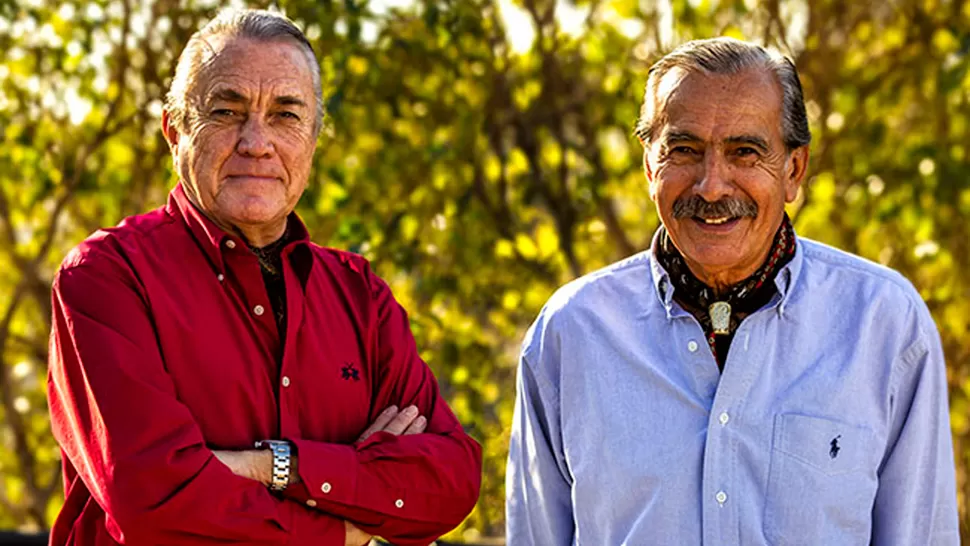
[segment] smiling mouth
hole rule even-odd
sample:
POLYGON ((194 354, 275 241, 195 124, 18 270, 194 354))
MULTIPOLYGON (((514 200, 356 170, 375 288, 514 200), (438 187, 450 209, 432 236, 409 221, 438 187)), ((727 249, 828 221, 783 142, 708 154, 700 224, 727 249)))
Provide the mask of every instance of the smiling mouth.
POLYGON ((698 222, 703 224, 710 225, 721 225, 738 220, 740 217, 733 217, 729 216, 709 218, 704 218, 696 216, 692 218, 698 222))

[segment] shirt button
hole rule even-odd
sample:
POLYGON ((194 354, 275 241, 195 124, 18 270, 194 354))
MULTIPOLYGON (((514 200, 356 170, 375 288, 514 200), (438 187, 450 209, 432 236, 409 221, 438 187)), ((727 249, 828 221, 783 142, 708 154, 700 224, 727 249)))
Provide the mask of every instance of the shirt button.
POLYGON ((317 504, 316 500, 310 499, 306 501, 306 505, 310 507, 315 507, 317 504))
POLYGON ((719 504, 723 504, 727 501, 727 496, 725 492, 724 491, 720 491, 716 493, 715 498, 719 504))
MULTIPOLYGON (((291 382, 289 377, 287 376, 283 376, 281 380, 281 383, 283 387, 287 387, 289 386, 291 382)), ((329 487, 329 484, 324 484, 325 487, 329 487)), ((323 491, 326 492, 328 491, 323 491)))
POLYGON ((332 489, 332 485, 328 482, 324 482, 321 487, 321 490, 324 494, 328 494, 332 489))
POLYGON ((687 346, 688 350, 692 353, 697 351, 698 349, 698 345, 696 341, 692 340, 688 342, 687 346))
POLYGON ((262 316, 263 315, 265 310, 263 306, 261 305, 256 305, 253 309, 254 314, 258 316, 262 316))
POLYGON ((395 501, 395 506, 398 508, 402 508, 404 504, 404 503, 402 499, 399 499, 395 501))
POLYGON ((723 412, 719 415, 718 419, 720 423, 720 424, 725 425, 729 422, 730 418, 728 413, 727 412, 723 412))
POLYGON ((219 282, 223 282, 224 280, 224 275, 220 273, 217 275, 217 279, 219 282))
POLYGON ((232 240, 227 240, 225 244, 226 244, 226 247, 230 249, 234 249, 236 247, 236 243, 232 240))

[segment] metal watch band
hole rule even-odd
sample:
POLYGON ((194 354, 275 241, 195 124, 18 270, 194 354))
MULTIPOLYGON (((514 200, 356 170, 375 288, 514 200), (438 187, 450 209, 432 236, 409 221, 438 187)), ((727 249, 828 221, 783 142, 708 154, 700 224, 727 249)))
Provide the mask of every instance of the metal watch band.
POLYGON ((289 442, 276 440, 264 440, 256 442, 255 447, 258 449, 267 448, 271 450, 273 457, 272 480, 269 488, 274 491, 283 491, 289 483, 291 459, 291 447, 289 442))

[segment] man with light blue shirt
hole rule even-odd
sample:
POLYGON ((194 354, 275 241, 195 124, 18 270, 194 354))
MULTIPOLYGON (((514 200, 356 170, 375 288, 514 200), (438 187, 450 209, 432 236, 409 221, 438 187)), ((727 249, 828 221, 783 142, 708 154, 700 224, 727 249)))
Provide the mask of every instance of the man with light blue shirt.
POLYGON ((948 418, 945 363, 937 330, 923 301, 909 282, 891 270, 795 235, 784 206, 795 198, 807 170, 810 137, 800 81, 790 60, 745 42, 720 38, 686 43, 651 67, 636 133, 644 146, 644 168, 662 223, 649 250, 567 284, 551 298, 526 336, 521 356, 507 478, 507 537, 510 545, 913 545, 959 545, 953 453, 948 418))

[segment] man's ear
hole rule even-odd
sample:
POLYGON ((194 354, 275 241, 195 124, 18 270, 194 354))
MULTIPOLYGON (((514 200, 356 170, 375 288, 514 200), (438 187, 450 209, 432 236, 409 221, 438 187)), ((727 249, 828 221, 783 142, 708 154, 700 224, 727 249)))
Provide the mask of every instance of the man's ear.
POLYGON ((792 203, 796 198, 806 175, 809 161, 809 145, 804 145, 792 151, 786 163, 785 180, 784 179, 785 187, 786 202, 792 203))
POLYGON ((180 136, 181 136, 179 130, 173 125, 171 116, 168 111, 163 109, 161 119, 162 131, 165 139, 169 146, 173 156, 177 154, 178 145, 180 136))

